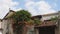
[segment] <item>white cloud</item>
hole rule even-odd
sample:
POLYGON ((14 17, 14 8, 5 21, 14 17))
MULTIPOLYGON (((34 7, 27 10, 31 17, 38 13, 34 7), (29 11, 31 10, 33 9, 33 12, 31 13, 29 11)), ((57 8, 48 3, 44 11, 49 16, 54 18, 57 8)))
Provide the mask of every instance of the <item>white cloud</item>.
POLYGON ((48 2, 42 1, 34 2, 30 0, 29 1, 28 3, 27 1, 25 5, 26 7, 29 11, 31 13, 33 14, 31 15, 38 15, 43 14, 52 13, 56 12, 53 8, 52 10, 52 6, 47 3, 48 2))
POLYGON ((12 9, 15 11, 23 10, 21 9, 23 8, 20 8, 16 9, 12 9))
MULTIPOLYGON (((44 14, 56 12, 54 9, 51 8, 53 7, 46 2, 41 0, 42 1, 33 2, 35 1, 29 0, 25 0, 26 3, 25 6, 27 9, 27 11, 28 9, 30 13, 34 15, 44 14)), ((11 0, 0 0, 0 18, 3 18, 5 15, 9 10, 10 7, 12 10, 18 11, 16 10, 21 10, 22 8, 15 9, 18 7, 14 7, 20 4, 18 2, 14 2, 11 0)), ((55 1, 56 1, 57 0, 55 0, 55 1)), ((55 5, 56 5, 56 4, 55 3, 55 5)))
POLYGON ((17 8, 14 6, 18 5, 18 2, 14 2, 11 0, 0 0, 0 18, 2 19, 9 10, 9 8, 17 8))

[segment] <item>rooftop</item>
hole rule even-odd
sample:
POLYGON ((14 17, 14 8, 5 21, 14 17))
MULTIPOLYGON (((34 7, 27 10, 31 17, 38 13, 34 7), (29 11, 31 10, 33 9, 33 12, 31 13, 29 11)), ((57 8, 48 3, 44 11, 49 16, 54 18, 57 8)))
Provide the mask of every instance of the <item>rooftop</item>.
POLYGON ((46 21, 42 22, 39 26, 35 26, 35 27, 39 27, 50 26, 56 26, 58 24, 56 22, 52 21, 46 21))

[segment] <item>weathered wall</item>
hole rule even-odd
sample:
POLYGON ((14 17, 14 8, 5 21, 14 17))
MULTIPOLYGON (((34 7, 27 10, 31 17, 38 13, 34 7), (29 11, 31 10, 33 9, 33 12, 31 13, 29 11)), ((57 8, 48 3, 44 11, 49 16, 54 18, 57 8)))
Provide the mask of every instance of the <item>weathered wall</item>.
POLYGON ((3 34, 6 34, 7 30, 8 32, 7 27, 7 22, 8 24, 7 20, 3 20, 2 24, 3 34))
POLYGON ((6 20, 3 20, 2 24, 3 34, 13 34, 12 24, 12 20, 8 20, 10 19, 6 20))

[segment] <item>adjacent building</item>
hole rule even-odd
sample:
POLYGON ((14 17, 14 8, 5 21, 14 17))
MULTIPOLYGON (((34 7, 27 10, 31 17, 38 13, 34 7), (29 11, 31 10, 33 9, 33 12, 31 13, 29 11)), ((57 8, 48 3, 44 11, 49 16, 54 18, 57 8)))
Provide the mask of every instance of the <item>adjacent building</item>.
POLYGON ((60 34, 60 27, 59 29, 60 25, 58 21, 58 19, 57 20, 53 21, 49 20, 52 18, 58 17, 56 18, 58 18, 59 14, 59 12, 57 12, 55 13, 48 14, 42 15, 32 16, 34 17, 32 18, 37 18, 41 20, 42 22, 39 26, 35 26, 35 34, 60 34), (42 16, 42 19, 41 17, 42 16))
POLYGON ((58 12, 54 13, 46 14, 42 15, 42 20, 41 18, 42 21, 51 19, 52 18, 58 17, 58 12))

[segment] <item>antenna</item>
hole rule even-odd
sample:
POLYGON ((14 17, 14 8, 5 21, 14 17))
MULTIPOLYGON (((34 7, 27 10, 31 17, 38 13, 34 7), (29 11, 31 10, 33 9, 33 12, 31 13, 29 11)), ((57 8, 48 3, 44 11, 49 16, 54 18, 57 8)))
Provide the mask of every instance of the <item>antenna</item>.
POLYGON ((9 9, 10 11, 10 8, 9 9))
POLYGON ((11 11, 10 7, 9 9, 9 13, 11 11))

